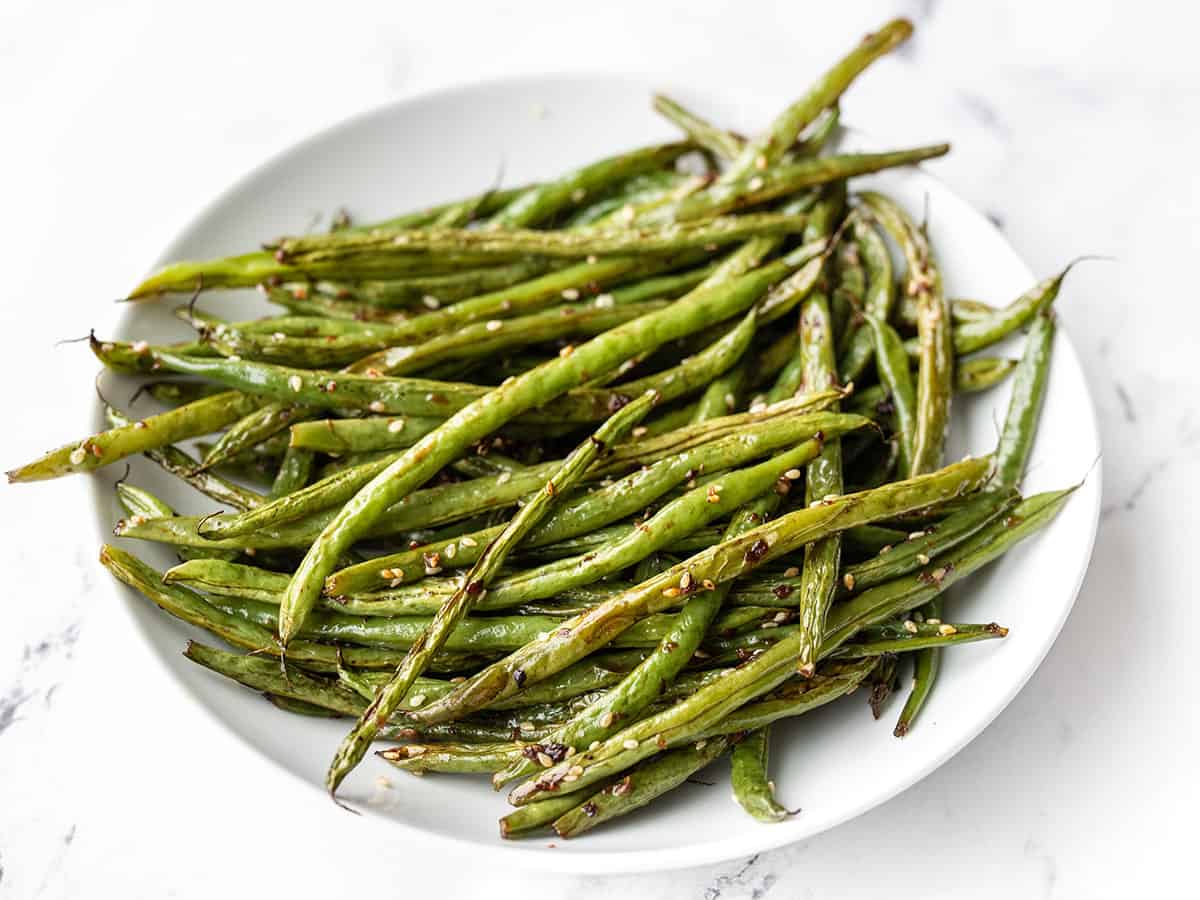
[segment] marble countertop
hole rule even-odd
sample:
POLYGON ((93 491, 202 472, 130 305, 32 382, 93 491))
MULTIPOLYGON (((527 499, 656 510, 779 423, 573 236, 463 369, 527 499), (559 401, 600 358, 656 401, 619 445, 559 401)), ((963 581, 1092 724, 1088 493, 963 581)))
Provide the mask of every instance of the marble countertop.
POLYGON ((484 897, 830 898, 835 897, 1094 897, 1169 890, 1188 873, 1197 791, 1192 653, 1176 635, 1197 594, 1179 575, 1200 504, 1200 377, 1193 363, 1200 309, 1185 272, 1200 241, 1200 68, 1190 25, 1173 4, 878 2, 809 12, 790 2, 431 4, 411 6, 347 0, 311 19, 295 3, 7 2, 0 9, 0 196, 5 298, 0 305, 0 371, 11 396, 3 457, 12 465, 74 435, 91 413, 93 362, 84 348, 53 343, 113 324, 112 286, 128 285, 195 211, 239 174, 328 121, 427 88, 506 74, 584 69, 662 73, 676 82, 803 85, 850 37, 899 12, 918 23, 913 44, 848 95, 843 115, 895 143, 947 136, 956 148, 937 172, 998 224, 1035 271, 1046 274, 1077 253, 1111 254, 1115 261, 1079 268, 1059 312, 1089 375, 1102 429, 1106 503, 1092 566, 1074 612, 1044 665, 998 720, 945 767, 882 807, 803 844, 725 864, 656 875, 583 878, 481 870, 451 856, 418 858, 343 815, 312 815, 301 798, 238 780, 238 745, 144 662, 123 618, 105 614, 113 596, 98 565, 90 509, 80 480, 1 490, 6 612, 0 634, 0 897, 153 896, 392 894, 484 897))

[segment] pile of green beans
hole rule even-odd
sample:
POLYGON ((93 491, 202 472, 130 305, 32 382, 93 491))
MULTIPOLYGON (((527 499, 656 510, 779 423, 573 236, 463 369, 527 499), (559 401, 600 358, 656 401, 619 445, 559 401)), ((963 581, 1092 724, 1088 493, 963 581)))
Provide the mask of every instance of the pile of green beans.
POLYGON ((353 720, 326 777, 331 796, 377 740, 381 760, 411 772, 483 773, 511 788, 503 838, 553 831, 569 839, 646 804, 726 756, 736 800, 756 820, 775 823, 792 815, 769 776, 770 726, 867 685, 871 712, 881 716, 907 662, 914 678, 894 732, 903 737, 935 699, 940 655, 952 646, 1006 636, 1000 624, 956 622, 944 591, 1052 521, 1073 490, 1020 494, 1045 394, 1055 334, 1053 307, 1067 269, 1004 305, 948 299, 929 234, 889 195, 852 189, 850 178, 944 155, 946 144, 862 155, 831 151, 841 95, 869 64, 907 39, 912 25, 897 19, 861 41, 759 135, 744 138, 662 96, 653 107, 684 132, 680 141, 621 152, 545 181, 469 197, 369 225, 340 224, 329 233, 279 237, 236 257, 171 263, 129 293, 140 302, 213 289, 259 288, 279 313, 227 321, 190 304, 177 310, 186 333, 173 345, 91 339, 92 352, 111 371, 150 377, 143 392, 164 408, 140 417, 106 404, 109 430, 70 443, 8 473, 14 483, 90 472, 140 454, 210 499, 207 515, 182 516, 126 476, 116 486, 125 514, 114 535, 169 546, 181 562, 161 573, 116 544, 101 548, 101 564, 155 605, 233 648, 188 642, 187 659, 264 695, 283 714, 353 720), (947 465, 944 451, 954 394, 988 390, 1012 375, 1013 394, 995 451, 947 465), (1026 327, 1030 332, 1020 361, 979 354, 1026 327))

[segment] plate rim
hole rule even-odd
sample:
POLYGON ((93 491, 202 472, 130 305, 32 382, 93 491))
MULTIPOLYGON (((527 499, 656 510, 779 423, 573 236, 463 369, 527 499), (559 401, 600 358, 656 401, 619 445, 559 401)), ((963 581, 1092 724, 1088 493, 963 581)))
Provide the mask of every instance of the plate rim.
MULTIPOLYGON (((847 808, 816 829, 806 829, 795 819, 718 841, 647 850, 548 852, 544 840, 486 843, 430 830, 365 809, 357 821, 370 821, 379 834, 401 834, 434 849, 491 860, 532 870, 571 874, 644 873, 715 864, 792 844, 825 833, 891 800, 928 777, 981 735, 1014 700, 1048 656, 1076 603, 1094 551, 1103 497, 1102 454, 1084 479, 1093 489, 1075 496, 1072 503, 1091 497, 1086 549, 1067 602, 1045 636, 1040 650, 1022 672, 1008 684, 1001 697, 942 751, 931 755, 913 773, 888 785, 885 790, 847 808)), ((344 130, 358 127, 374 119, 403 114, 403 108, 482 91, 526 89, 550 82, 604 83, 645 89, 682 87, 681 93, 700 91, 725 103, 737 104, 733 93, 706 80, 696 80, 688 87, 673 84, 670 76, 662 73, 579 69, 567 72, 524 72, 506 76, 456 80, 424 88, 337 119, 270 153, 189 215, 153 261, 151 271, 180 256, 178 248, 189 242, 204 220, 271 169, 344 130)), ((145 626, 133 612, 138 604, 121 584, 105 579, 146 654, 169 676, 168 680, 237 743, 250 749, 259 766, 284 782, 302 783, 315 815, 318 802, 341 814, 328 800, 324 790, 280 763, 220 715, 185 682, 176 677, 153 647, 145 626)), ((1009 249, 1032 283, 1036 276, 1001 231, 985 215, 934 174, 922 169, 923 176, 933 180, 969 214, 977 218, 1009 249)), ((111 537, 111 522, 105 512, 111 501, 105 481, 90 478, 98 534, 102 543, 111 537)), ((1084 378, 1082 399, 1092 442, 1102 450, 1094 397, 1084 378)), ((1059 327, 1057 354, 1083 372, 1079 356, 1065 328, 1059 327)), ((134 311, 121 308, 114 320, 118 334, 134 311)), ((93 415, 93 426, 104 427, 102 410, 93 415)))

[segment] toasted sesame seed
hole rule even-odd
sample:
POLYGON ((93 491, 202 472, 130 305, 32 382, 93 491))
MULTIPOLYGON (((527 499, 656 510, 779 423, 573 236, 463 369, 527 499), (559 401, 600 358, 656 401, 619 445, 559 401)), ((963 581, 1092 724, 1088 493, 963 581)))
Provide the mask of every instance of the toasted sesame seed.
POLYGON ((931 574, 933 580, 940 584, 948 572, 948 567, 940 567, 934 570, 931 574))
POLYGON ((493 332, 500 330, 503 326, 503 322, 500 320, 488 320, 485 325, 486 331, 493 332))
POLYGON ((631 434, 634 437, 639 437, 643 436, 648 432, 648 428, 644 426, 638 426, 632 429, 631 434))
POLYGON ((853 590, 856 584, 856 580, 853 574, 848 572, 843 575, 843 584, 847 590, 853 590))
POLYGON ((708 503, 718 503, 720 500, 719 492, 716 485, 710 485, 707 490, 706 499, 708 503))
POLYGON ((636 210, 632 204, 626 204, 621 211, 622 218, 627 222, 632 222, 636 215, 636 210))
POLYGON ((910 620, 906 620, 903 624, 904 629, 909 633, 914 634, 918 632, 918 626, 914 621, 910 620))
POLYGON ((449 679, 450 683, 458 684, 466 681, 466 676, 459 675, 449 679))
POLYGON ((149 345, 147 341, 143 340, 137 340, 131 346, 131 348, 135 353, 142 354, 146 353, 149 349, 149 345))
POLYGON ((398 433, 404 430, 406 423, 405 419, 399 418, 388 423, 387 430, 390 433, 398 433))
MULTIPOLYGON (((615 720, 615 712, 609 711, 603 714, 600 720, 601 726, 606 728, 611 727, 615 720)), ((597 747, 600 742, 596 742, 597 747)))
POLYGON ((774 617, 774 621, 778 623, 786 622, 789 617, 789 613, 785 611, 777 612, 774 617))
POLYGON ((949 636, 957 633, 957 629, 952 624, 941 624, 938 628, 939 634, 943 636, 949 636))
POLYGON ((548 768, 554 765, 553 759, 546 752, 538 752, 536 756, 537 760, 544 768, 548 768))
POLYGON ((411 698, 410 703, 413 707, 418 707, 424 704, 427 698, 426 695, 422 693, 415 696, 411 698))
POLYGON ((793 468, 788 470, 784 473, 784 477, 792 481, 800 479, 803 473, 798 468, 793 468))
POLYGON ((599 294, 595 299, 594 305, 599 308, 612 308, 615 304, 615 299, 613 295, 609 293, 599 294))
POLYGON ((704 579, 701 583, 705 590, 714 590, 716 586, 714 581, 708 579, 704 579))
POLYGON ((760 630, 764 630, 776 628, 778 627, 778 623, 774 621, 769 621, 760 624, 760 630))
POLYGON ((765 184, 765 180, 760 176, 756 176, 747 181, 747 186, 750 191, 755 192, 761 190, 765 184))
POLYGON ((923 553, 918 553, 916 556, 917 561, 922 565, 927 565, 930 561, 930 557, 923 553))
POLYGON ((767 157, 763 154, 759 154, 754 161, 755 168, 761 171, 767 169, 768 165, 767 157))
POLYGON ((428 748, 426 746, 414 744, 401 748, 407 755, 410 758, 422 755, 427 752, 428 748))
POLYGON ((298 392, 302 389, 303 383, 301 376, 294 374, 288 378, 287 382, 290 389, 295 392, 298 392))
POLYGON ((563 358, 570 356, 574 351, 574 346, 569 344, 561 348, 558 355, 563 358))
POLYGON ((502 472, 497 478, 497 484, 504 484, 508 483, 511 479, 512 475, 508 472, 502 472))
POLYGON ((568 771, 568 775, 577 777, 583 774, 584 770, 581 765, 573 765, 568 771))
POLYGON ((274 332, 271 336, 272 340, 277 342, 282 341, 286 339, 286 335, 281 332, 274 332))
POLYGON ((879 551, 879 555, 884 555, 888 553, 893 549, 891 545, 884 545, 879 551))
POLYGON ((474 539, 469 536, 463 536, 460 540, 460 544, 463 546, 473 548, 478 546, 478 542, 474 539))
POLYGON ((133 526, 139 526, 143 524, 147 521, 146 517, 142 515, 137 515, 135 514, 128 519, 129 523, 133 526))
POLYGON ((687 591, 692 587, 693 581, 692 574, 686 570, 681 576, 679 582, 679 588, 683 591, 687 591))
POLYGON ((566 782, 573 782, 579 779, 579 775, 572 775, 568 773, 562 777, 561 781, 566 782))
POLYGON ((625 739, 622 744, 623 748, 629 750, 636 750, 638 747, 638 741, 634 739, 625 739))
POLYGON ((586 263, 595 265, 598 261, 598 256, 591 254, 586 257, 586 263))
POLYGON ((800 567, 792 566, 787 568, 784 572, 784 577, 789 578, 797 577, 800 573, 800 567))
POLYGON ((672 598, 680 596, 681 592, 678 587, 671 586, 662 590, 662 595, 669 598, 672 598))
POLYGON ((571 300, 577 300, 580 295, 580 291, 576 288, 566 288, 561 291, 561 295, 564 299, 571 300))
POLYGON ((916 540, 925 536, 926 531, 922 530, 920 531, 915 531, 908 534, 908 540, 916 540))
POLYGON ((69 456, 69 461, 74 465, 79 465, 83 463, 86 458, 86 451, 81 446, 72 451, 69 456))
POLYGON ((368 406, 369 410, 376 413, 383 413, 386 409, 386 404, 378 400, 374 400, 368 406))
POLYGON ((421 303, 428 309, 433 310, 440 308, 441 304, 439 299, 431 295, 426 295, 422 297, 421 303))
POLYGON ((934 625, 938 625, 942 624, 942 620, 939 618, 930 618, 926 620, 927 624, 934 625))
POLYGON ((750 405, 748 409, 749 413, 758 413, 764 411, 767 406, 765 400, 756 398, 750 405))

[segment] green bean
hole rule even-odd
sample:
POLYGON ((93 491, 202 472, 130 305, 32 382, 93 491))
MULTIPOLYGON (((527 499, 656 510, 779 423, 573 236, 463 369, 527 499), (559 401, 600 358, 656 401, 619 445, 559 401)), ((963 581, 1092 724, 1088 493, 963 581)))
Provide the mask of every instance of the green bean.
POLYGON ((288 495, 303 488, 309 481, 314 463, 314 455, 312 451, 289 447, 284 455, 274 481, 269 495, 272 499, 288 495))
POLYGON ((365 234, 328 234, 284 238, 272 247, 281 263, 302 269, 332 262, 348 264, 368 256, 373 265, 384 267, 394 262, 411 266, 412 260, 431 259, 439 262, 447 252, 463 259, 515 258, 530 254, 550 257, 581 258, 591 255, 603 256, 663 254, 737 242, 760 235, 796 233, 804 228, 805 217, 765 213, 755 213, 737 216, 718 217, 696 222, 616 228, 606 224, 553 232, 519 229, 492 230, 441 229, 377 229, 365 234))
POLYGON ((856 327, 864 309, 864 296, 866 292, 866 273, 857 242, 849 238, 848 227, 843 227, 834 255, 835 286, 830 297, 829 303, 833 326, 833 332, 837 337, 836 348, 840 352, 856 327))
POLYGON ((590 195, 598 194, 620 180, 639 173, 661 168, 692 148, 691 144, 683 142, 643 148, 596 162, 578 169, 552 181, 546 182, 520 195, 493 216, 488 223, 492 228, 516 228, 533 226, 545 221, 567 206, 579 203, 590 195))
POLYGON ((226 426, 256 407, 261 402, 233 390, 201 399, 130 424, 116 427, 62 447, 7 473, 9 482, 14 483, 51 479, 69 474, 93 471, 134 454, 161 448, 182 440, 210 433, 226 426))
POLYGON ((734 746, 731 756, 731 778, 734 797, 746 812, 759 821, 771 823, 781 821, 791 813, 775 800, 773 784, 767 775, 768 743, 768 728, 764 727, 751 732, 734 746))
MULTIPOLYGON (((866 278, 866 289, 862 304, 862 312, 886 322, 890 316, 894 305, 895 286, 891 255, 882 237, 872 224, 859 216, 853 216, 851 229, 858 247, 866 278)), ((841 350, 839 370, 843 382, 848 383, 860 378, 875 353, 877 339, 872 330, 860 328, 861 322, 855 319, 851 323, 841 350)))
POLYGON ((944 519, 934 527, 912 532, 889 545, 887 551, 845 569, 842 580, 846 592, 861 591, 929 565, 929 560, 957 546, 1013 507, 1018 498, 1014 489, 995 491, 986 491, 970 498, 967 506, 944 519))
POLYGON ((908 474, 913 473, 915 468, 915 448, 918 413, 916 391, 913 385, 907 359, 898 335, 883 319, 872 315, 867 315, 866 320, 874 335, 876 368, 879 374, 881 384, 886 391, 895 416, 895 431, 901 472, 908 474))
POLYGON ((910 149, 879 153, 862 153, 806 159, 793 163, 775 166, 732 180, 723 179, 703 190, 692 194, 671 205, 652 212, 641 220, 648 222, 683 222, 699 220, 739 210, 792 194, 799 190, 885 169, 913 164, 944 155, 949 151, 949 144, 940 144, 910 149))
POLYGON ((679 127, 693 142, 707 150, 720 159, 730 160, 735 158, 743 148, 745 141, 737 136, 710 123, 665 95, 655 94, 652 100, 653 109, 679 127))
POLYGON ((629 207, 635 209, 648 205, 655 205, 672 196, 682 188, 690 185, 692 179, 684 174, 672 171, 655 171, 634 176, 617 186, 613 191, 601 194, 597 200, 575 211, 563 223, 565 228, 571 228, 599 224, 618 215, 627 216, 625 209, 629 207))
POLYGON ((691 585, 727 581, 823 536, 858 525, 886 518, 909 509, 924 508, 943 499, 977 488, 987 475, 991 463, 986 459, 968 459, 935 473, 858 494, 852 494, 792 512, 695 555, 663 573, 559 625, 549 639, 528 646, 468 679, 452 694, 420 712, 421 721, 443 721, 487 705, 512 694, 519 686, 540 680, 615 638, 638 618, 676 604, 681 592, 678 583, 685 572, 691 576, 691 585))
MULTIPOLYGON (((815 672, 817 651, 837 582, 841 556, 841 536, 835 533, 807 544, 804 549, 804 562, 799 589, 798 615, 801 632, 800 648, 797 659, 798 671, 808 677, 815 672)), ((814 293, 801 305, 801 333, 800 346, 804 372, 803 386, 806 391, 822 390, 835 385, 837 373, 832 318, 824 294, 814 293)), ((826 442, 820 453, 805 469, 805 505, 821 503, 843 493, 841 442, 835 438, 826 442)))
POLYGON ((399 309, 417 304, 431 297, 444 304, 511 287, 537 277, 559 266, 551 260, 531 258, 513 262, 470 269, 447 274, 404 278, 386 281, 369 281, 318 285, 315 293, 339 300, 346 300, 384 309, 399 309))
MULTIPOLYGON (((897 738, 906 736, 926 702, 936 680, 940 667, 941 647, 931 646, 916 650, 913 663, 914 669, 912 688, 902 710, 894 730, 894 734, 897 738)), ((936 597, 923 607, 927 615, 935 618, 941 615, 942 606, 941 597, 936 597)))
POLYGON ((923 652, 929 649, 940 649, 948 646, 1006 637, 1009 630, 995 623, 979 624, 955 624, 943 623, 935 617, 922 624, 909 620, 904 623, 916 629, 911 634, 901 629, 891 628, 887 636, 879 637, 868 634, 877 628, 862 629, 863 640, 846 643, 829 654, 829 658, 846 659, 887 656, 907 652, 923 652))
POLYGON ((907 264, 905 293, 916 298, 918 310, 918 367, 910 474, 920 474, 940 466, 948 421, 953 384, 955 344, 952 336, 950 312, 943 293, 940 272, 933 260, 926 236, 897 204, 877 192, 869 192, 859 195, 872 215, 903 249, 907 264))
POLYGON ((374 417, 343 419, 324 419, 293 424, 290 429, 290 446, 325 453, 345 453, 400 449, 411 445, 426 434, 440 426, 445 419, 414 417, 374 417))
POLYGON ((312 289, 306 282, 282 287, 259 285, 259 290, 267 301, 282 307, 294 316, 308 318, 320 318, 328 322, 334 322, 397 325, 408 321, 411 317, 406 309, 394 310, 351 299, 346 299, 349 295, 336 294, 332 296, 321 291, 312 289))
POLYGON ((583 444, 567 457, 546 483, 544 489, 530 499, 494 539, 412 646, 391 680, 376 695, 337 750, 326 776, 326 786, 332 796, 344 778, 361 760, 380 726, 389 718, 434 654, 445 646, 472 607, 483 597, 509 553, 548 513, 558 493, 570 490, 602 452, 610 445, 623 439, 627 432, 648 413, 658 396, 650 392, 633 401, 615 414, 583 444))
POLYGON ((554 821, 553 828, 560 838, 568 839, 579 835, 602 823, 642 807, 683 783, 722 754, 728 746, 728 740, 721 736, 665 753, 639 766, 615 784, 595 793, 587 800, 554 821))
POLYGON ((884 546, 894 546, 904 541, 909 533, 891 528, 874 525, 865 525, 845 530, 844 535, 848 543, 852 544, 860 550, 878 554, 884 546))
POLYGON ((906 20, 898 19, 890 22, 877 32, 870 34, 812 85, 806 93, 779 115, 767 131, 747 143, 722 176, 722 181, 732 181, 749 175, 755 170, 761 170, 778 160, 789 149, 806 126, 813 122, 824 109, 833 105, 854 79, 875 60, 908 38, 913 26, 906 20))
POLYGON ((871 674, 871 681, 868 702, 873 718, 877 720, 881 717, 884 705, 889 698, 895 686, 898 655, 885 653, 879 656, 877 665, 871 674))
POLYGON ((1051 356, 1055 332, 1055 322, 1052 310, 1048 308, 1038 314, 1028 335, 1026 348, 1016 374, 1012 396, 996 453, 997 463, 996 486, 1002 488, 1015 488, 1022 478, 1034 440, 1048 381, 1051 356))
POLYGON ((495 320, 464 325, 454 333, 437 336, 421 344, 384 347, 347 365, 348 372, 399 375, 425 370, 434 364, 452 359, 480 357, 533 343, 571 336, 593 336, 645 314, 665 307, 669 301, 661 300, 614 306, 609 295, 609 303, 598 301, 589 304, 565 305, 509 320, 495 320))
POLYGON ((168 406, 175 407, 220 393, 225 389, 221 386, 190 381, 154 381, 143 386, 143 390, 159 402, 168 406))
POLYGON ((1021 540, 1048 524, 1062 508, 1075 488, 1037 494, 1022 501, 1015 508, 936 560, 915 576, 905 576, 856 594, 837 606, 831 613, 826 643, 836 648, 864 626, 879 623, 922 606, 960 580, 1001 555, 1021 540))
MULTIPOLYGON (((1050 308, 1057 297, 1066 275, 1079 260, 1069 264, 1058 274, 1042 281, 1007 305, 996 310, 992 315, 959 325, 953 329, 953 349, 956 354, 963 355, 980 350, 992 345, 1030 322, 1040 313, 1050 308)), ((913 349, 911 342, 905 342, 911 356, 913 349)))
MULTIPOLYGON (((253 491, 227 481, 210 472, 198 471, 199 462, 185 452, 174 446, 169 445, 144 451, 145 456, 171 474, 179 478, 214 500, 238 510, 245 510, 261 505, 266 499, 253 491)), ((130 425, 128 417, 114 407, 105 405, 106 418, 112 428, 130 425)))
POLYGON ((668 308, 618 327, 524 376, 516 377, 456 414, 441 428, 428 435, 377 476, 341 510, 309 550, 285 596, 280 623, 285 644, 315 604, 336 561, 390 505, 421 484, 464 449, 524 411, 545 402, 585 380, 589 375, 608 370, 638 352, 699 330, 749 308, 777 280, 809 259, 803 248, 783 259, 711 289, 698 288, 668 308))

